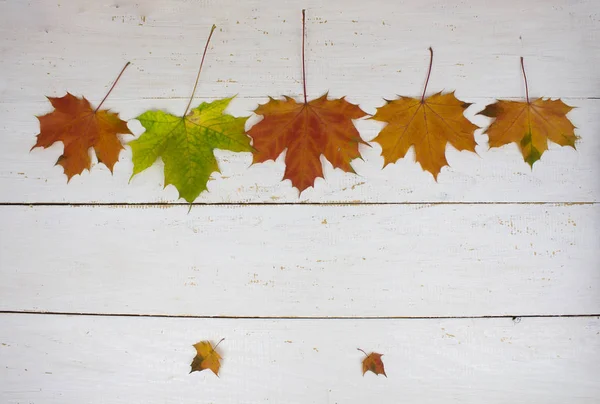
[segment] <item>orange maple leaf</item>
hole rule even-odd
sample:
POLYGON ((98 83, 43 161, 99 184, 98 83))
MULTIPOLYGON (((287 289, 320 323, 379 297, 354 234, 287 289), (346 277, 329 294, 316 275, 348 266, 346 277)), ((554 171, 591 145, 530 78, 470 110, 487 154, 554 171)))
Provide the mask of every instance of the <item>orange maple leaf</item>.
POLYGON ((222 358, 216 351, 217 346, 225 339, 221 339, 213 348, 212 344, 208 341, 201 341, 193 345, 197 353, 191 364, 191 373, 195 371, 201 371, 209 368, 217 377, 220 369, 220 361, 222 358))
POLYGON ((260 105, 254 112, 258 115, 262 115, 264 119, 249 129, 248 134, 253 140, 253 146, 256 150, 253 161, 257 163, 274 160, 287 148, 285 160, 286 166, 284 178, 291 180, 293 186, 301 192, 314 185, 315 179, 324 175, 320 156, 323 155, 335 168, 354 173, 351 163, 353 159, 360 157, 358 144, 368 144, 362 140, 352 120, 361 118, 367 115, 360 107, 345 100, 345 98, 329 100, 326 94, 308 103, 306 93, 306 79, 304 63, 304 45, 305 13, 303 9, 303 31, 302 50, 303 72, 304 102, 300 103, 289 97, 282 100, 270 99, 266 104, 260 105))
POLYGON ((61 141, 64 145, 63 153, 58 159, 56 164, 62 165, 69 182, 73 176, 91 168, 91 161, 89 149, 93 147, 99 162, 105 164, 111 172, 119 157, 120 151, 124 148, 117 134, 131 134, 126 122, 120 119, 117 113, 99 109, 116 84, 121 75, 129 63, 127 63, 106 96, 95 110, 85 97, 78 98, 69 93, 62 97, 47 97, 55 110, 45 115, 37 117, 40 123, 40 132, 37 136, 37 142, 32 148, 40 147, 47 148, 56 142, 61 141))
POLYGON ((522 56, 521 65, 525 81, 526 93, 526 102, 518 101, 499 100, 487 106, 480 114, 490 118, 495 118, 485 132, 488 136, 489 147, 499 147, 513 142, 518 145, 525 161, 532 167, 534 163, 540 159, 542 155, 548 148, 548 140, 563 146, 569 146, 575 148, 575 144, 578 139, 574 132, 575 127, 566 116, 573 108, 559 99, 555 100, 539 98, 530 101, 528 91, 527 81, 522 56))
POLYGON ((270 98, 268 103, 259 106, 254 112, 259 115, 263 115, 264 119, 250 129, 248 133, 253 139, 253 147, 257 150, 254 154, 254 164, 275 159, 287 148, 284 179, 289 179, 300 192, 313 185, 316 177, 323 177, 323 171, 320 159, 321 153, 335 167, 347 172, 355 173, 350 163, 354 159, 360 157, 358 146, 360 143, 367 144, 361 138, 352 121, 367 115, 358 106, 348 102, 344 98, 329 100, 326 94, 309 102, 299 103, 287 96, 284 101, 270 98))
POLYGON ((367 371, 371 371, 377 375, 382 374, 387 377, 385 372, 384 365, 381 358, 384 355, 374 352, 368 354, 360 348, 356 348, 360 351, 364 353, 366 357, 363 359, 362 364, 363 376, 367 371))
POLYGON ((432 174, 436 180, 441 168, 448 165, 445 154, 448 142, 459 151, 466 150, 475 152, 476 143, 474 137, 474 132, 478 127, 465 118, 464 112, 471 104, 461 101, 455 97, 454 92, 443 94, 439 92, 425 99, 425 93, 430 76, 433 57, 433 52, 430 47, 431 56, 429 70, 423 95, 420 99, 402 96, 395 100, 388 100, 384 106, 377 108, 377 112, 371 119, 388 123, 373 141, 381 144, 384 161, 384 167, 404 157, 410 148, 414 146, 416 161, 420 163, 421 167, 432 174))

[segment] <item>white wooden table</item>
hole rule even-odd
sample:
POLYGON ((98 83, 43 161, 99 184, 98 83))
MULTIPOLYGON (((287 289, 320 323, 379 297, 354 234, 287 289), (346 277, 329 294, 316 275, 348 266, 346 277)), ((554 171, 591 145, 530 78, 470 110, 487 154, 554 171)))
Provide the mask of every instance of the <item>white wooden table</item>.
MULTIPOLYGON (((0 403, 441 403, 600 403, 600 42, 600 9, 597 0, 476 1, 250 0, 129 0, 33 1, 3 0, 0 9, 0 403), (307 9, 307 68, 309 96, 344 96, 370 113, 396 94, 416 96, 421 93, 431 45, 436 51, 429 92, 456 89, 458 97, 473 104, 466 114, 482 127, 490 121, 473 115, 496 98, 524 98, 519 56, 525 56, 531 96, 559 97, 578 108, 569 114, 581 137, 577 151, 552 145, 531 171, 514 145, 488 150, 487 137, 477 130, 478 154, 448 150, 449 168, 444 168, 437 183, 414 162, 414 154, 383 170, 379 146, 361 148, 364 159, 353 164, 359 176, 325 167, 325 178, 299 196, 283 176, 283 159, 250 167, 251 155, 217 152, 221 168, 189 213, 172 186, 162 190, 162 166, 158 164, 127 183, 132 171, 130 148, 125 149, 113 175, 101 164, 67 182, 60 166, 53 166, 63 146, 29 152, 40 126, 34 116, 51 111, 45 96, 63 96, 66 90, 99 103, 124 62, 133 63, 105 104, 127 120, 150 108, 184 111, 210 25, 217 25, 199 86, 197 102, 238 94, 229 112, 246 116, 268 96, 301 95, 301 8, 307 9), (196 341, 223 339, 220 379, 209 372, 188 374, 196 341), (382 353, 388 377, 361 374, 359 348, 382 353)), ((373 139, 382 125, 367 119, 356 124, 366 141, 373 139)), ((138 121, 129 122, 137 137, 143 130, 138 121)))

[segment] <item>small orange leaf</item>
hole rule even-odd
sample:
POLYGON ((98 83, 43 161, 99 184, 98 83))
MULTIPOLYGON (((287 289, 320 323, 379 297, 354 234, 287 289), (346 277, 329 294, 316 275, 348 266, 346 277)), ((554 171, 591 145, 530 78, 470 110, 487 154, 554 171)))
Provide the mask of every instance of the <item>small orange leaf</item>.
POLYGON ((329 100, 327 94, 309 102, 299 103, 287 96, 283 101, 270 98, 268 103, 259 106, 254 112, 259 115, 263 115, 264 119, 255 125, 247 133, 253 140, 253 147, 257 150, 254 154, 254 164, 275 159, 287 148, 285 160, 286 164, 284 179, 289 179, 300 192, 313 185, 316 177, 324 177, 320 158, 321 154, 335 167, 347 172, 355 172, 350 164, 353 159, 360 157, 358 146, 360 143, 365 144, 352 121, 367 115, 359 106, 348 102, 344 98, 329 100))
POLYGON ((381 359, 383 355, 378 353, 373 352, 367 355, 366 352, 359 348, 357 349, 362 352, 366 355, 362 362, 363 376, 367 371, 371 371, 377 375, 382 374, 387 377, 385 372, 384 365, 381 359))
POLYGON ((465 118, 464 112, 471 104, 461 101, 455 97, 454 92, 443 94, 439 92, 427 98, 425 94, 433 57, 433 52, 430 47, 431 58, 428 76, 423 95, 420 99, 402 96, 398 99, 390 101, 378 109, 372 119, 388 123, 373 141, 381 144, 384 161, 384 166, 395 162, 399 159, 404 158, 409 149, 414 146, 416 159, 423 169, 431 173, 436 180, 441 168, 448 165, 445 154, 448 142, 459 151, 466 150, 475 152, 476 143, 474 137, 474 132, 478 127, 465 118))
POLYGON ((220 361, 222 358, 216 351, 217 346, 225 339, 222 339, 213 347, 210 341, 201 341, 193 345, 195 347, 197 354, 194 358, 191 364, 191 373, 195 371, 201 371, 209 368, 214 374, 218 376, 220 365, 220 361))
POLYGON ((63 167, 68 180, 87 169, 91 169, 91 161, 89 149, 93 147, 99 162, 107 166, 112 173, 114 164, 118 161, 120 152, 124 147, 117 134, 131 134, 126 122, 120 119, 117 114, 100 108, 129 64, 127 63, 102 101, 97 108, 93 109, 88 100, 83 97, 79 98, 69 93, 60 98, 48 97, 55 110, 45 115, 36 117, 40 120, 40 132, 37 136, 37 143, 31 148, 42 147, 47 148, 56 142, 61 141, 64 145, 63 153, 56 162, 63 167))
POLYGON ((566 116, 573 108, 559 99, 555 100, 539 98, 530 101, 523 62, 521 57, 521 63, 526 85, 526 101, 519 101, 499 100, 489 105, 478 114, 491 118, 495 118, 485 133, 489 136, 489 147, 499 147, 513 142, 517 144, 525 160, 532 168, 534 163, 540 159, 542 155, 548 148, 548 140, 563 146, 569 146, 575 148, 575 144, 578 138, 574 132, 575 127, 566 116))

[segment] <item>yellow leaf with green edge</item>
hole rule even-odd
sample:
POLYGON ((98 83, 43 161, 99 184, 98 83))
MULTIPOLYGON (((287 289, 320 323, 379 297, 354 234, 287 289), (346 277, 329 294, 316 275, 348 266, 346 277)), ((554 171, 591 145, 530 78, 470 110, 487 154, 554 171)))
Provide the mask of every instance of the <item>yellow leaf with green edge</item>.
POLYGON ((500 100, 488 106, 478 114, 495 119, 485 132, 488 136, 490 148, 499 147, 511 143, 517 143, 525 161, 532 167, 534 163, 540 159, 542 155, 548 148, 548 140, 563 146, 569 146, 575 148, 575 144, 578 138, 574 132, 575 127, 565 115, 574 108, 559 100, 554 100, 539 98, 529 102, 500 100))
POLYGON ((576 128, 566 116, 573 108, 559 99, 554 100, 541 98, 530 100, 527 78, 523 56, 520 60, 524 80, 526 101, 499 100, 489 105, 478 114, 494 119, 484 133, 488 135, 490 149, 512 143, 517 144, 525 161, 533 168, 534 163, 540 159, 542 155, 548 148, 548 142, 551 141, 561 146, 569 146, 575 149, 575 144, 579 137, 573 132, 576 128))
POLYGON ((202 104, 182 117, 158 110, 145 112, 136 118, 146 130, 138 139, 129 143, 132 149, 134 167, 132 177, 151 166, 160 156, 164 163, 165 186, 170 184, 176 186, 180 197, 191 203, 207 188, 207 183, 212 172, 220 172, 214 153, 215 149, 237 152, 251 152, 250 138, 245 134, 245 123, 248 117, 235 117, 224 112, 233 97, 202 104))

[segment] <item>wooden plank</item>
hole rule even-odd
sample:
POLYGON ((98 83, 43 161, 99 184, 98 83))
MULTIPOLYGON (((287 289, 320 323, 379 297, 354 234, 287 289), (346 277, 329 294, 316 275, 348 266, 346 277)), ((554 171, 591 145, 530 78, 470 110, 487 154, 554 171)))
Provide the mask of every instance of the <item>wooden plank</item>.
MULTIPOLYGON (((300 197, 289 181, 281 182, 285 167, 281 157, 275 162, 252 165, 250 153, 216 152, 222 172, 209 182, 209 192, 204 192, 196 201, 201 203, 292 202, 459 202, 520 201, 547 202, 596 202, 600 200, 600 183, 597 179, 600 171, 600 100, 566 100, 577 107, 570 115, 581 138, 577 150, 552 145, 532 170, 524 163, 516 145, 488 150, 487 137, 478 131, 476 138, 479 143, 476 154, 448 149, 447 155, 451 167, 443 169, 437 182, 415 162, 412 150, 405 159, 382 170, 383 160, 379 146, 360 148, 365 161, 357 160, 354 164, 357 175, 334 170, 328 162, 325 166, 325 181, 318 179, 315 188, 308 189, 300 197)), ((49 150, 37 149, 29 153, 40 127, 33 115, 48 112, 47 102, 0 103, 0 122, 5 122, 0 153, 0 202, 20 203, 73 202, 99 203, 122 202, 176 202, 179 194, 172 185, 163 190, 162 162, 158 163, 129 182, 132 171, 131 150, 126 147, 112 177, 104 165, 95 165, 91 171, 75 177, 68 184, 60 166, 54 166, 63 146, 58 143, 49 150)), ((164 108, 175 113, 184 109, 186 100, 108 101, 108 106, 122 112, 123 118, 133 118, 148 108, 164 108)), ((231 113, 242 117, 265 99, 236 99, 231 105, 231 113)), ((382 126, 374 121, 358 121, 357 125, 366 140, 372 140, 382 126)), ((356 99, 371 113, 383 102, 378 96, 366 100, 356 99)), ((467 111, 470 118, 492 99, 480 99, 467 111)), ((144 131, 136 120, 129 123, 136 136, 144 131)), ((483 127, 489 123, 489 118, 478 117, 473 120, 483 127)))
POLYGON ((600 239, 596 236, 600 223, 600 205, 483 205, 474 205, 308 206, 195 206, 188 215, 188 206, 131 208, 105 207, 37 207, 7 206, 0 208, 0 310, 227 316, 456 316, 550 314, 600 314, 600 239))
POLYGON ((4 102, 42 99, 44 94, 58 94, 68 90, 100 99, 113 77, 127 60, 133 61, 134 67, 124 78, 113 98, 135 101, 141 98, 189 97, 205 39, 212 24, 218 25, 202 77, 199 95, 219 98, 229 94, 260 97, 284 93, 297 94, 301 93, 301 8, 308 8, 307 39, 308 93, 315 97, 329 89, 333 95, 392 97, 396 94, 421 95, 429 55, 426 49, 432 45, 436 52, 435 70, 430 82, 430 89, 458 89, 461 96, 522 97, 524 92, 518 57, 526 57, 532 94, 556 97, 598 97, 600 46, 597 40, 600 29, 595 0, 532 0, 525 3, 514 0, 494 6, 477 0, 467 0, 458 5, 450 5, 444 0, 402 3, 381 0, 375 7, 366 7, 362 0, 304 1, 252 0, 241 2, 236 0, 191 2, 183 0, 124 0, 117 2, 87 0, 59 3, 11 0, 0 3, 2 50, 0 69, 3 73, 2 98, 4 102))
POLYGON ((600 399, 600 386, 597 382, 600 366, 599 334, 600 321, 597 317, 577 318, 526 318, 517 323, 510 319, 394 320, 249 320, 76 317, 17 315, 0 315, 0 354, 3 364, 0 368, 0 397, 4 403, 42 402, 47 403, 223 403, 357 403, 373 401, 374 396, 378 403, 488 403, 492 404, 519 403, 597 403, 600 399), (191 345, 202 339, 218 340, 226 337, 219 349, 224 358, 219 378, 207 372, 188 374, 195 352, 191 345), (362 356, 357 347, 383 353, 388 378, 368 374, 363 377, 360 364, 362 356))
MULTIPOLYGON (((595 0, 553 0, 509 1, 498 5, 471 0, 453 6, 442 0, 402 3, 381 1, 367 7, 362 0, 245 0, 145 0, 55 2, 6 0, 0 3, 0 204, 0 220, 0 403, 286 403, 411 402, 426 403, 595 403, 600 401, 600 344, 600 273, 600 197, 600 94, 599 22, 595 0), (218 25, 200 83, 197 102, 238 94, 229 112, 246 116, 269 95, 301 95, 300 11, 308 8, 307 63, 309 97, 344 95, 370 113, 395 94, 420 95, 428 59, 427 47, 435 48, 435 62, 429 92, 457 89, 458 97, 474 104, 466 114, 482 127, 490 121, 473 115, 496 98, 522 98, 525 93, 517 57, 524 55, 532 96, 560 97, 578 108, 569 114, 582 138, 577 151, 552 146, 532 172, 513 146, 487 151, 487 137, 476 132, 479 156, 448 150, 449 168, 444 169, 437 184, 413 162, 413 156, 383 170, 379 146, 361 149, 365 159, 354 164, 359 177, 325 167, 326 179, 300 197, 282 177, 283 160, 250 167, 250 155, 218 152, 222 173, 216 174, 198 203, 349 203, 353 205, 217 206, 132 206, 93 206, 97 204, 174 203, 178 195, 172 186, 163 191, 160 164, 127 183, 131 174, 130 149, 125 150, 113 176, 102 165, 67 184, 60 168, 53 167, 62 146, 29 152, 39 128, 34 116, 50 111, 43 95, 83 94, 97 104, 126 60, 134 62, 105 105, 130 120, 146 109, 163 108, 178 114, 185 108, 209 26, 218 25), (188 375, 194 342, 225 337, 221 378, 205 372, 188 375), (361 375, 359 347, 383 353, 389 378, 361 375), (6 311, 89 313, 93 315, 10 314, 6 311), (30 203, 67 206, 23 206, 30 203)), ((364 120, 356 123, 365 140, 372 140, 382 125, 364 120)), ((130 128, 139 136, 143 129, 133 120, 130 128)))
MULTIPOLYGON (((463 1, 459 8, 441 0, 403 4, 382 1, 375 7, 365 7, 363 0, 301 1, 204 1, 162 0, 105 2, 82 0, 65 4, 13 0, 0 3, 0 72, 0 118, 4 135, 0 141, 0 202, 138 202, 175 201, 178 193, 171 187, 161 192, 162 177, 159 165, 127 184, 131 171, 129 150, 125 152, 113 178, 104 167, 95 167, 92 174, 74 178, 68 187, 59 167, 53 167, 62 147, 28 153, 39 127, 34 115, 49 110, 43 95, 60 96, 67 90, 99 102, 126 59, 134 63, 106 104, 130 120, 147 108, 165 108, 177 113, 184 109, 202 52, 202 43, 212 23, 219 24, 197 95, 211 98, 239 94, 231 112, 245 116, 269 95, 298 95, 301 90, 300 47, 301 37, 300 8, 308 8, 308 91, 314 97, 328 90, 333 97, 345 95, 372 114, 385 98, 393 98, 396 94, 419 95, 424 81, 429 45, 437 50, 429 91, 457 89, 459 98, 478 103, 469 110, 470 117, 494 97, 523 97, 524 90, 517 56, 526 56, 531 95, 561 97, 580 108, 570 114, 582 138, 579 152, 553 147, 531 173, 513 146, 487 152, 486 137, 478 135, 480 157, 449 150, 450 169, 444 169, 438 185, 412 161, 413 156, 382 171, 379 146, 364 149, 365 161, 354 163, 360 177, 325 168, 327 183, 317 180, 317 190, 308 190, 299 198, 288 182, 280 183, 284 168, 280 161, 247 168, 251 160, 248 154, 219 153, 223 171, 198 202, 292 202, 507 201, 599 201, 600 185, 596 178, 600 170, 599 101, 587 99, 600 97, 596 84, 600 79, 599 24, 593 1, 539 0, 496 6, 474 0, 463 1)), ((358 123, 366 140, 372 139, 381 125, 366 121, 358 123)), ((480 117, 476 122, 483 125, 489 121, 480 117)), ((131 123, 139 135, 139 123, 131 123)))

